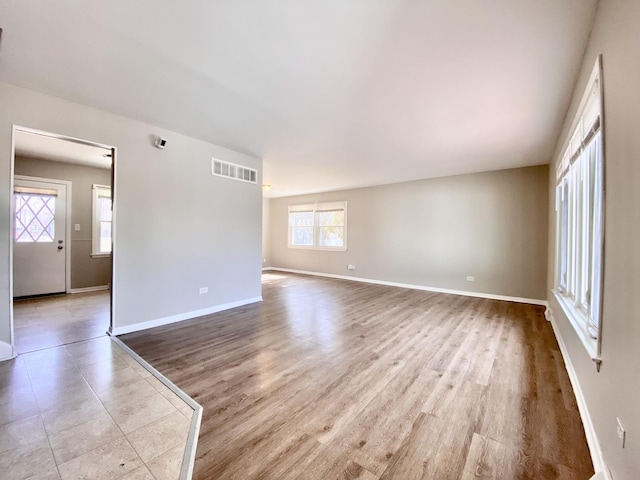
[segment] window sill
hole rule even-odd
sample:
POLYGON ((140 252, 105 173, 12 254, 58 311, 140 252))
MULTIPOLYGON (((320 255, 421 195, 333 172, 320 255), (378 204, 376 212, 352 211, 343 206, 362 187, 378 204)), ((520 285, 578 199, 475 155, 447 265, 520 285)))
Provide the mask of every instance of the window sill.
POLYGON ((601 361, 599 350, 598 340, 593 338, 588 332, 586 328, 586 320, 583 314, 573 306, 571 302, 561 293, 554 289, 553 293, 556 299, 569 321, 572 325, 578 337, 592 360, 599 365, 601 361))
POLYGON ((111 257, 111 253, 101 253, 97 254, 93 253, 91 255, 92 258, 96 258, 111 257))

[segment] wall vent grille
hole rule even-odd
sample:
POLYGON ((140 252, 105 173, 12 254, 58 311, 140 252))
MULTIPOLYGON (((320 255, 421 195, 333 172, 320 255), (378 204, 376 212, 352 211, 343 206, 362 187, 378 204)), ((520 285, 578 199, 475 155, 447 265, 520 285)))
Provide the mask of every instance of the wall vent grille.
POLYGON ((257 170, 240 165, 212 158, 212 175, 224 177, 255 184, 257 184, 257 170))

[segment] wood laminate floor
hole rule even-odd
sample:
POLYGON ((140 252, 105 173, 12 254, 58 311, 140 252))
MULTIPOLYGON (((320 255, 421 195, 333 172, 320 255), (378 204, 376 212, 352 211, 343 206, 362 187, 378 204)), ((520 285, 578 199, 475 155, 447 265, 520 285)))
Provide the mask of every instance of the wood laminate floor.
POLYGON ((553 479, 586 480, 594 473, 571 385, 549 322, 544 321, 544 307, 273 272, 263 276, 263 302, 182 323, 123 336, 125 342, 204 407, 194 479, 361 479, 365 480, 460 479, 553 479))

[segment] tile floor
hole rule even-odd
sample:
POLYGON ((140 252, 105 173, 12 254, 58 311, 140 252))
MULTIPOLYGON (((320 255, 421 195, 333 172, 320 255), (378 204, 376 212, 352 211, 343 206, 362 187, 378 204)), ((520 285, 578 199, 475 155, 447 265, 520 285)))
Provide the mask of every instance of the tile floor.
POLYGON ((193 410, 176 395, 108 337, 103 337, 57 346, 19 355, 16 359, 0 363, 0 477, 12 480, 29 479, 80 479, 175 480, 179 477, 193 410))
POLYGON ((24 353, 84 340, 104 335, 109 326, 110 305, 110 291, 103 291, 83 293, 19 300, 14 301, 14 322, 15 344, 19 353, 24 353))

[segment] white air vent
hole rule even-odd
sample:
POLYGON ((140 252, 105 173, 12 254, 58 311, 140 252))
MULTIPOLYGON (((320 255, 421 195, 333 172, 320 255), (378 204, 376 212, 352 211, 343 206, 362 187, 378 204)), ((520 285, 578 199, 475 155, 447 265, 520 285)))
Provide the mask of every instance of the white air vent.
POLYGON ((225 177, 256 184, 257 182, 257 170, 213 158, 212 161, 212 175, 225 177))

